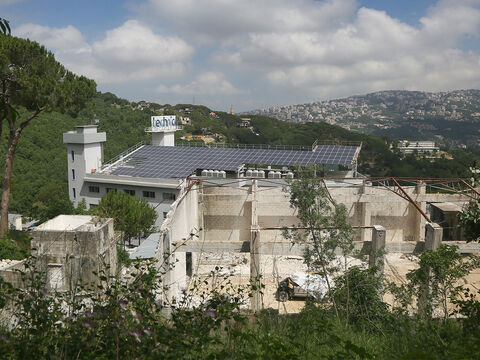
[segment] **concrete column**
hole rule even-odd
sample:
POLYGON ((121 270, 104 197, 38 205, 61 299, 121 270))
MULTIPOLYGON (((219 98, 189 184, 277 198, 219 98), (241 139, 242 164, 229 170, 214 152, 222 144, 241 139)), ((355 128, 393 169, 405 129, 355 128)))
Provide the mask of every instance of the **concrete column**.
MULTIPOLYGON (((415 212, 414 220, 415 222, 414 232, 414 236, 413 241, 423 241, 425 237, 425 232, 426 220, 420 212, 412 205, 411 206, 415 212)), ((421 182, 422 183, 417 184, 415 188, 415 194, 422 195, 426 193, 426 188, 425 183, 421 182)), ((416 202, 417 205, 425 214, 426 210, 426 202, 416 202)))
POLYGON ((426 231, 425 250, 434 250, 434 251, 438 249, 442 241, 443 237, 443 228, 439 225, 435 223, 430 223, 426 225, 426 231))
POLYGON ((379 274, 383 274, 384 270, 384 262, 386 238, 386 229, 382 226, 378 225, 374 225, 372 233, 372 242, 370 254, 369 259, 369 267, 377 266, 378 272, 379 274))
MULTIPOLYGON (((367 202, 362 202, 357 205, 359 206, 360 218, 361 226, 371 226, 371 204, 367 202)), ((362 228, 361 230, 360 228, 360 241, 365 242, 363 241, 367 241, 371 238, 372 234, 371 229, 366 228, 362 228)))
POLYGON ((261 286, 260 252, 260 232, 258 224, 257 201, 257 181, 255 178, 252 182, 251 192, 252 190, 252 207, 251 228, 250 251, 250 282, 253 287, 252 292, 253 296, 251 300, 251 308, 253 312, 261 311, 262 307, 261 286))
MULTIPOLYGON (((442 227, 435 223, 430 223, 426 225, 426 231, 425 250, 431 250, 435 251, 439 248, 442 241, 443 235, 443 231, 442 227)), ((432 316, 432 309, 428 301, 430 290, 431 284, 428 282, 424 284, 422 293, 420 295, 418 300, 418 304, 419 312, 422 317, 429 318, 432 316)), ((429 272, 430 275, 429 278, 431 277, 431 269, 429 272)))

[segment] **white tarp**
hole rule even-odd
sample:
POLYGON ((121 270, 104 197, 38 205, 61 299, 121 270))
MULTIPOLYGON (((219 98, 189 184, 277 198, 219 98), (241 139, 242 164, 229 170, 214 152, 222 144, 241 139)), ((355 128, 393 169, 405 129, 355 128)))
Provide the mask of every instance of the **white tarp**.
MULTIPOLYGON (((313 296, 319 301, 327 293, 328 289, 327 283, 325 277, 318 275, 312 274, 308 274, 304 272, 298 272, 291 275, 291 278, 298 286, 306 291, 313 296)), ((332 288, 334 284, 330 277, 327 278, 332 288)))

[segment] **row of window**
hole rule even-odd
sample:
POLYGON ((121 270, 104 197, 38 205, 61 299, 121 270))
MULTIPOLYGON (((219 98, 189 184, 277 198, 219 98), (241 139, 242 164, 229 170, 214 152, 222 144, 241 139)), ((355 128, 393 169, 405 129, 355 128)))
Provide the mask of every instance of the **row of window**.
MULTIPOLYGON (((174 201, 176 198, 176 194, 172 193, 162 193, 162 196, 163 200, 170 200, 174 201)), ((142 194, 144 198, 149 198, 154 199, 155 197, 155 192, 151 191, 142 191, 142 194)), ((100 187, 95 185, 90 185, 89 188, 89 192, 92 193, 100 193, 100 187)), ((124 192, 132 196, 135 196, 136 192, 135 190, 129 189, 123 189, 124 192)), ((106 188, 106 192, 114 191, 115 192, 118 190, 114 188, 106 188)))

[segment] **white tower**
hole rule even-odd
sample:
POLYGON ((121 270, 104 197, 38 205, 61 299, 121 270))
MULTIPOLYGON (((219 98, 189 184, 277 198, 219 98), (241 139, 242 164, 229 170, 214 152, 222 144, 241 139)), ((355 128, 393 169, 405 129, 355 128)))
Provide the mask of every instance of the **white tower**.
POLYGON ((176 130, 182 129, 182 127, 177 124, 176 116, 151 116, 151 127, 145 129, 145 131, 152 134, 152 145, 157 146, 175 146, 175 139, 174 134, 176 130))
POLYGON ((97 133, 97 125, 87 125, 83 126, 77 126, 75 131, 68 132, 63 134, 63 142, 67 144, 68 181, 69 189, 69 197, 76 207, 81 200, 85 197, 82 196, 84 183, 84 178, 86 174, 93 173, 101 168, 103 160, 103 144, 106 140, 106 132, 97 133))

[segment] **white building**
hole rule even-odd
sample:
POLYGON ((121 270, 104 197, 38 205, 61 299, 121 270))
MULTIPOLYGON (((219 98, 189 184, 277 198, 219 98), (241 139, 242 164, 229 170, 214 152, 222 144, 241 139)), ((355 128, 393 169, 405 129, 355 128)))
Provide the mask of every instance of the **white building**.
POLYGON ((439 151, 439 147, 436 146, 434 141, 417 141, 401 140, 398 145, 398 149, 405 154, 411 154, 415 152, 420 153, 431 153, 439 151))
POLYGON ((106 133, 97 133, 97 125, 77 126, 75 131, 63 133, 63 141, 67 144, 69 197, 76 207, 80 201, 85 200, 88 209, 99 204, 101 197, 110 191, 123 191, 133 196, 143 197, 156 209, 158 216, 156 226, 160 226, 170 209, 171 204, 176 200, 181 183, 190 177, 199 177, 203 179, 227 178, 244 179, 238 182, 238 187, 250 178, 285 179, 294 177, 293 171, 294 165, 316 165, 320 171, 343 170, 334 175, 354 176, 356 172, 356 164, 361 144, 349 145, 317 145, 314 149, 286 146, 266 146, 240 145, 216 147, 205 147, 175 146, 174 133, 179 128, 175 116, 153 116, 151 126, 145 130, 153 135, 151 145, 141 143, 119 155, 107 163, 103 163, 103 144, 106 140, 106 133))

